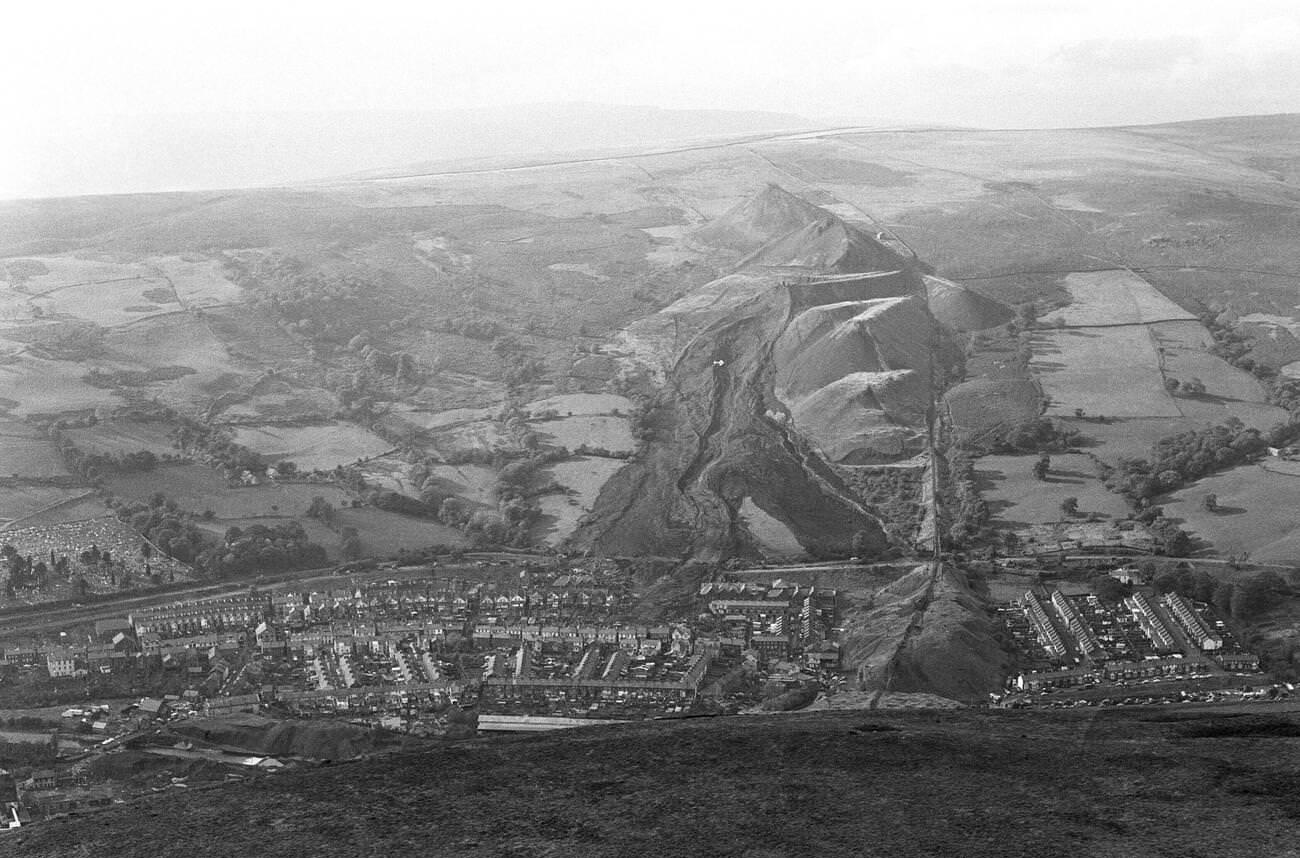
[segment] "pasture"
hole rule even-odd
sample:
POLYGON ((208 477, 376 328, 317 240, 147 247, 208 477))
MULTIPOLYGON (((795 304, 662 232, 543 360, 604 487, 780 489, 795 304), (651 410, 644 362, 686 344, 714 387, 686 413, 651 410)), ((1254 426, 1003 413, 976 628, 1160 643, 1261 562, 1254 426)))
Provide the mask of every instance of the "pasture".
POLYGON ((1130 513, 1124 497, 1107 490, 1098 476, 1096 465, 1088 456, 1080 454, 1063 454, 1051 456, 1051 468, 1045 480, 1036 480, 1031 470, 1038 457, 1034 455, 1013 456, 995 455, 982 457, 975 462, 975 482, 982 498, 988 503, 993 521, 999 526, 1020 529, 1031 525, 1084 520, 1092 512, 1111 520, 1127 519, 1130 513), (1061 504, 1067 497, 1077 497, 1079 516, 1069 516, 1062 511, 1061 504))
POLYGON ((219 520, 262 517, 303 517, 314 496, 321 496, 337 507, 351 501, 351 495, 335 485, 314 483, 269 483, 259 486, 231 487, 221 475, 206 466, 195 464, 160 465, 152 471, 127 474, 109 474, 105 480, 108 490, 122 497, 146 502, 156 492, 162 492, 167 498, 175 500, 181 509, 197 513, 211 510, 219 520))
POLYGON ((438 465, 430 468, 430 474, 438 480, 440 488, 472 502, 495 507, 494 487, 496 480, 496 472, 486 465, 464 464, 462 465, 438 465))
POLYGON ((631 434, 629 422, 625 417, 590 415, 535 421, 530 422, 530 426, 540 435, 545 443, 561 446, 573 451, 584 445, 590 448, 599 448, 614 452, 632 452, 635 448, 635 442, 631 434))
POLYGON ((157 455, 176 452, 170 438, 171 428, 169 424, 160 422, 110 421, 100 421, 96 425, 62 430, 64 435, 80 449, 91 454, 127 454, 146 450, 157 455))
POLYGON ((210 307, 239 303, 244 300, 243 289, 226 278, 218 261, 201 257, 175 257, 169 256, 150 260, 170 282, 179 301, 186 309, 210 307))
POLYGON ((46 317, 69 317, 94 322, 104 327, 114 327, 150 317, 182 311, 181 305, 177 302, 166 280, 156 277, 136 276, 126 278, 66 286, 44 292, 32 299, 46 317), (153 299, 164 294, 173 295, 166 303, 156 303, 153 299))
POLYGON ((64 412, 116 407, 125 403, 114 391, 92 386, 85 382, 86 367, 73 362, 45 359, 29 354, 23 354, 0 365, 0 398, 4 399, 10 413, 19 416, 59 414, 64 412))
POLYGON ((581 393, 555 396, 529 403, 524 409, 536 417, 548 411, 555 411, 558 416, 625 415, 631 412, 635 406, 631 400, 621 395, 600 393, 581 393))
POLYGON ((1081 329, 1034 332, 1032 343, 1033 355, 1030 368, 1050 401, 1047 413, 1054 416, 1072 414, 1081 407, 1087 415, 1128 418, 1181 417, 1182 413, 1165 388, 1159 355, 1148 330, 1142 325, 1091 330, 1081 329))
POLYGON ((57 509, 69 506, 84 506, 79 499, 88 498, 92 501, 89 505, 90 513, 81 517, 90 518, 105 514, 106 508, 91 491, 85 488, 67 488, 51 486, 23 485, 0 486, 0 529, 13 526, 31 526, 46 523, 46 519, 40 514, 44 511, 53 512, 57 509), (40 522, 27 522, 33 516, 42 517, 40 522))
POLYGON ((13 476, 31 478, 67 476, 68 472, 54 446, 41 430, 25 423, 0 417, 0 476, 13 476))
POLYGON ((335 516, 335 527, 353 527, 357 529, 364 553, 383 556, 393 554, 402 549, 413 550, 439 544, 462 546, 469 543, 460 531, 434 520, 420 519, 368 507, 354 509, 340 509, 335 516))
POLYGON ((1225 557, 1247 553, 1252 561, 1263 563, 1294 564, 1300 553, 1300 526, 1295 511, 1300 508, 1300 477, 1255 465, 1248 465, 1211 475, 1156 501, 1164 508, 1166 515, 1179 522, 1182 528, 1212 545, 1211 554, 1225 557), (1209 511, 1204 508, 1204 497, 1211 492, 1217 496, 1217 510, 1209 511))
POLYGON ((1109 271, 1077 272, 1065 275, 1060 284, 1070 295, 1071 303, 1062 309, 1044 315, 1042 321, 1049 324, 1060 322, 1069 327, 1080 326, 1141 324, 1180 319, 1195 320, 1195 316, 1174 303, 1148 282, 1131 271, 1118 269, 1109 271))
POLYGON ((392 449, 391 444, 358 425, 341 421, 323 425, 291 426, 270 425, 264 426, 239 426, 234 429, 234 440, 272 461, 291 460, 297 464, 300 470, 331 470, 335 467, 378 456, 392 449))

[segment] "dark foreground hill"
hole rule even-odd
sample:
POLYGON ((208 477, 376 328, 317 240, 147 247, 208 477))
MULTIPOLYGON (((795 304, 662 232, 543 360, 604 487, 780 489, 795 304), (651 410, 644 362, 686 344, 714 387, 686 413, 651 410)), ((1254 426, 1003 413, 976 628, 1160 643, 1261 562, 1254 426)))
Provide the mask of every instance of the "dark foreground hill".
POLYGON ((1203 715, 1107 710, 1053 714, 964 710, 955 712, 805 714, 645 724, 538 736, 476 740, 432 751, 288 773, 204 792, 168 795, 60 824, 48 824, 3 838, 6 856, 110 855, 115 856, 619 856, 712 855, 757 858, 814 855, 946 856, 1147 855, 1217 856, 1293 854, 1300 823, 1299 724, 1283 715, 1203 715))

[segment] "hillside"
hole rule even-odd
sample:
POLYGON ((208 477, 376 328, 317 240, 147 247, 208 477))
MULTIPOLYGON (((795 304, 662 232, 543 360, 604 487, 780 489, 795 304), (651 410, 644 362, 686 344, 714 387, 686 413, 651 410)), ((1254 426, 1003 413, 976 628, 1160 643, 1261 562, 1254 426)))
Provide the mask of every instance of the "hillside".
POLYGON ((1164 714, 1153 711, 1034 713, 963 711, 818 713, 653 723, 534 736, 467 741, 432 751, 281 774, 189 795, 182 790, 82 818, 5 835, 6 854, 21 858, 103 853, 127 858, 157 855, 160 842, 185 855, 348 856, 643 856, 673 854, 732 856, 795 856, 817 851, 857 855, 1120 856, 1159 854, 1241 856, 1285 854, 1299 832, 1294 794, 1299 722, 1286 714, 1164 714))

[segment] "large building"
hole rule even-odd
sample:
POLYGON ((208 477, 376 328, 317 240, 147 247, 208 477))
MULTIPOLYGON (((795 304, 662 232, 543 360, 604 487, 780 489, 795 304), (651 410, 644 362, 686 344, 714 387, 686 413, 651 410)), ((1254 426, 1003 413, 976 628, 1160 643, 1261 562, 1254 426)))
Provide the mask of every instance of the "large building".
POLYGON ((1223 648, 1223 638, 1209 628, 1205 621, 1186 597, 1174 592, 1169 592, 1163 598, 1164 603, 1192 642, 1203 651, 1215 651, 1223 648))

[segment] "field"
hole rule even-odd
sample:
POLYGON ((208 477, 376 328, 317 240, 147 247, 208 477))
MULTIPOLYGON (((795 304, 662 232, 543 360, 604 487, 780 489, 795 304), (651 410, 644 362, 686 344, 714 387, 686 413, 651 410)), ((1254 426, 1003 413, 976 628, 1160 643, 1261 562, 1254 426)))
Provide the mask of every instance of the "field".
POLYGON ((35 478, 66 476, 68 472, 53 445, 41 430, 24 423, 0 417, 0 476, 13 476, 35 478))
POLYGON ((163 257, 152 261, 170 282, 180 302, 186 309, 210 307, 238 303, 246 299, 243 290, 224 276, 220 262, 197 256, 187 257, 163 257))
POLYGON ((401 549, 418 549, 437 544, 456 545, 467 545, 467 540, 461 532, 436 521, 419 519, 372 508, 340 509, 336 514, 336 526, 341 527, 349 526, 357 529, 365 555, 387 556, 401 549))
POLYGON ((90 454, 124 454, 147 450, 159 456, 165 453, 175 453, 175 448, 170 440, 171 426, 162 422, 101 421, 92 426, 62 430, 65 436, 79 448, 90 454))
POLYGON ((392 449, 392 445, 365 429, 352 423, 339 422, 327 425, 287 426, 238 426, 233 430, 236 442, 253 450, 274 461, 293 460, 301 470, 328 470, 380 455, 392 449))
POLYGON ((561 485, 571 490, 572 494, 548 494, 539 498, 539 505, 542 511, 547 543, 555 545, 571 534, 582 516, 591 510, 601 489, 611 476, 626 463, 621 460, 599 457, 578 457, 553 464, 549 469, 551 476, 561 485))
POLYGON ((559 418, 541 421, 533 421, 529 424, 541 435, 545 443, 562 446, 572 451, 583 445, 593 448, 602 448, 611 452, 632 452, 635 447, 628 420, 622 417, 591 415, 559 418))
POLYGON ((1300 477, 1257 466, 1243 466, 1206 477, 1158 501, 1168 516, 1182 522, 1180 526, 1194 536, 1212 545, 1211 554, 1224 557, 1248 553, 1251 560, 1260 563, 1294 564, 1300 555, 1300 527, 1295 512, 1300 506, 1300 477), (1210 493, 1217 495, 1217 510, 1213 512, 1204 509, 1204 497, 1210 493))
POLYGON ((472 502, 491 506, 495 505, 494 487, 496 482, 496 472, 490 467, 483 465, 463 464, 465 465, 439 465, 431 468, 429 473, 440 481, 440 486, 472 502))
POLYGON ((1096 466, 1088 456, 1076 454, 1051 456, 1051 468, 1045 480, 1035 479, 1031 472, 1037 456, 1009 456, 995 455, 982 457, 975 463, 976 483, 982 498, 988 503, 994 523, 1014 529, 1031 525, 1075 520, 1062 511, 1061 504, 1066 497, 1077 497, 1080 520, 1095 512, 1106 519, 1126 519, 1130 514, 1125 498, 1107 490, 1098 478, 1096 466))
POLYGON ((58 414, 67 412, 117 407, 125 403, 114 391, 90 386, 83 380, 88 368, 72 362, 45 359, 25 354, 0 364, 0 405, 14 415, 58 414))
POLYGON ((1083 439, 1081 444, 1092 454, 1108 462, 1116 462, 1121 458, 1150 458, 1154 444, 1161 439, 1193 428, 1187 420, 1180 418, 1125 419, 1108 419, 1103 423, 1062 417, 1063 424, 1079 431, 1083 439))
POLYGON ((1179 319, 1195 320, 1195 316, 1168 299, 1147 281, 1127 269, 1095 272, 1077 272, 1066 275, 1060 283, 1069 294, 1072 302, 1064 308, 1044 315, 1042 321, 1052 325, 1059 321, 1070 327, 1081 326, 1144 324, 1179 319))
POLYGON ((535 416, 547 411, 554 411, 561 417, 620 414, 625 415, 630 413, 634 407, 634 403, 626 397, 614 394, 598 394, 585 393, 555 396, 529 403, 525 409, 535 416))
POLYGON ((162 492, 168 499, 174 499, 183 510, 199 513, 211 509, 220 520, 255 517, 298 517, 303 515, 315 496, 321 496, 338 507, 351 498, 346 492, 334 485, 307 483, 278 483, 247 487, 230 487, 220 475, 206 466, 195 464, 161 465, 153 471, 111 475, 106 478, 107 489, 120 496, 146 502, 155 492, 162 492))
POLYGON ((1069 415, 1082 408, 1087 415, 1128 418, 1181 417, 1182 413, 1164 387, 1159 355, 1145 326, 1128 326, 1093 330, 1038 331, 1034 332, 1032 370, 1050 401, 1048 414, 1069 415))
POLYGON ((29 524, 24 520, 43 511, 77 504, 77 500, 84 497, 95 498, 92 507, 96 511, 84 517, 89 518, 105 514, 106 508, 87 488, 66 488, 49 486, 15 485, 11 486, 0 486, 0 530, 15 524, 19 526, 33 526, 35 522, 29 524))
POLYGON ((419 486, 413 484, 408 480, 409 464, 399 456, 383 456, 368 460, 358 468, 368 484, 415 497, 419 495, 419 486))

